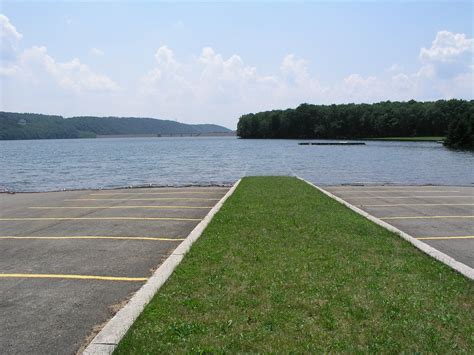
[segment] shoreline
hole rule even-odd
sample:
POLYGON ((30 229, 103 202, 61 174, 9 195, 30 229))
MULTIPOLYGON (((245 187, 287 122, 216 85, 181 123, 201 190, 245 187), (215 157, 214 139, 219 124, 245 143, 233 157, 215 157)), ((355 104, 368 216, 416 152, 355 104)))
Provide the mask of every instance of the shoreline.
MULTIPOLYGON (((233 186, 233 182, 222 182, 224 183, 206 184, 184 184, 162 185, 156 184, 134 185, 115 186, 113 187, 95 188, 91 187, 85 188, 69 189, 47 190, 22 191, 14 190, 4 190, 0 189, 0 195, 5 194, 25 194, 54 193, 63 192, 86 191, 99 191, 120 190, 127 189, 134 190, 132 189, 163 188, 175 188, 198 187, 215 187, 228 188, 233 186)), ((392 187, 401 186, 424 187, 434 186, 473 187, 474 183, 466 184, 453 184, 431 183, 412 184, 399 182, 395 183, 348 183, 326 184, 315 182, 314 183, 321 187, 334 186, 348 187, 369 186, 383 186, 392 187)), ((279 175, 290 177, 293 175, 279 175)))
POLYGON ((98 191, 119 190, 128 189, 132 190, 135 189, 158 188, 177 188, 198 187, 214 187, 229 188, 234 185, 231 183, 221 183, 217 184, 189 184, 161 185, 149 184, 145 185, 132 185, 111 187, 101 188, 86 188, 68 189, 52 190, 30 191, 22 191, 4 190, 0 190, 0 194, 26 194, 53 193, 64 192, 87 191, 98 191))

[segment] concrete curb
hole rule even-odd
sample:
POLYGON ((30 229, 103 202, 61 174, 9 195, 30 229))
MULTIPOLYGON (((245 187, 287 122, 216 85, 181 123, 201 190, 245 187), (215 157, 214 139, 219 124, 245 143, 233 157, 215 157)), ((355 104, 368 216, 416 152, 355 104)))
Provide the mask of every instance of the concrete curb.
POLYGON ((425 253, 450 267, 470 279, 474 281, 474 269, 464 264, 457 261, 451 257, 428 245, 418 240, 410 235, 387 223, 373 216, 359 208, 358 208, 342 199, 302 178, 297 175, 297 178, 315 188, 321 192, 342 204, 373 222, 398 235, 409 242, 417 248, 425 253))
POLYGON ((101 354, 111 354, 139 315, 155 294, 166 281, 190 249, 192 245, 201 235, 209 223, 225 202, 233 193, 239 184, 241 180, 240 178, 233 186, 209 212, 206 216, 191 232, 186 238, 160 266, 143 286, 137 291, 126 305, 111 319, 107 323, 104 327, 93 339, 83 352, 84 355, 101 354))

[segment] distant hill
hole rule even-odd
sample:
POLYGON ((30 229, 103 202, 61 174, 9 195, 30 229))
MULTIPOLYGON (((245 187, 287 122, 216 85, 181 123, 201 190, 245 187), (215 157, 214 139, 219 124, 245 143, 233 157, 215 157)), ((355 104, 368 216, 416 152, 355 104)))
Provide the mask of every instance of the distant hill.
POLYGON ((33 139, 78 138, 92 138, 97 136, 118 135, 188 135, 211 134, 229 134, 233 131, 221 126, 212 124, 199 124, 193 125, 167 120, 148 118, 122 117, 92 117, 94 116, 65 118, 61 116, 24 113, 0 112, 0 140, 33 139))

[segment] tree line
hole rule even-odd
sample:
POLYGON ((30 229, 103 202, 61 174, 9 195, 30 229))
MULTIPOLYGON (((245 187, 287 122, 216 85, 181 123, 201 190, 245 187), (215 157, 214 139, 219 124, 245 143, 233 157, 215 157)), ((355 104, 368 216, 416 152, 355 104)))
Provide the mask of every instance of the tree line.
POLYGON ((356 104, 322 105, 302 104, 295 109, 277 110, 247 114, 240 117, 238 122, 237 135, 242 138, 271 138, 294 139, 354 139, 396 137, 446 136, 445 144, 450 147, 474 149, 474 100, 469 101, 454 99, 451 100, 440 100, 433 102, 418 102, 413 100, 406 102, 392 102, 388 101, 371 104, 356 104))

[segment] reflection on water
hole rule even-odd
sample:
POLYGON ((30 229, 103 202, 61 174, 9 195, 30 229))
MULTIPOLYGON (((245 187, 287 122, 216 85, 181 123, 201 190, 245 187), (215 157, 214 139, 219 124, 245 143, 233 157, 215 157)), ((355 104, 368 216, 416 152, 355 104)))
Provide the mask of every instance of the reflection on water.
POLYGON ((35 191, 94 188, 107 188, 151 184, 155 185, 220 184, 230 184, 242 176, 257 175, 297 175, 320 184, 365 183, 417 184, 474 185, 474 153, 448 150, 438 143, 426 142, 390 142, 368 141, 365 146, 300 146, 296 140, 243 140, 232 137, 184 138, 121 138, 66 140, 0 141, 0 188, 12 191, 35 191))

